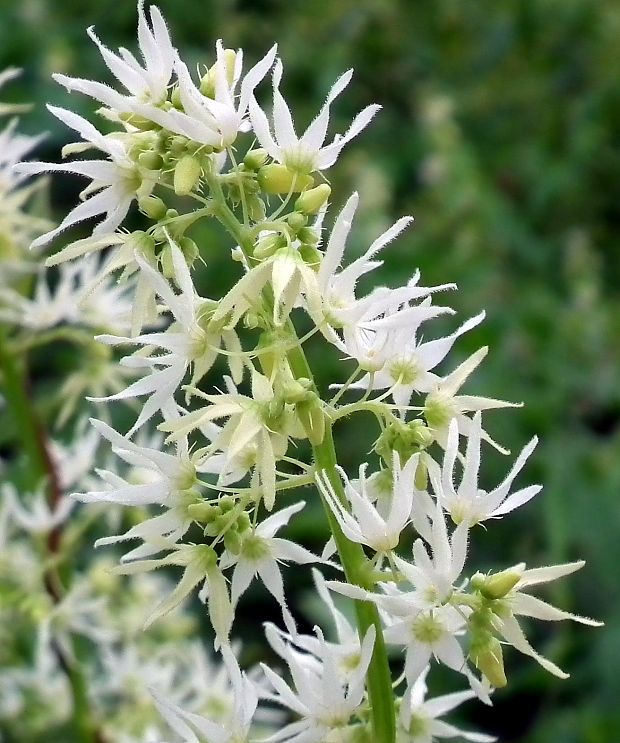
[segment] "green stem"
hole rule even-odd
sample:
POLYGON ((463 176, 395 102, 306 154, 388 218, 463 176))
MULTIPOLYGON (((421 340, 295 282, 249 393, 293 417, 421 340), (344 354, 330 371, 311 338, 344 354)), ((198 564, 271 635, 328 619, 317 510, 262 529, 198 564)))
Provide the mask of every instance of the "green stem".
MULTIPOLYGON (((14 421, 18 437, 27 458, 28 466, 24 467, 23 484, 25 490, 36 491, 42 482, 46 482, 52 508, 61 494, 46 444, 44 432, 35 413, 29 393, 25 366, 12 349, 6 329, 0 327, 0 367, 7 405, 14 421)), ((55 653, 60 666, 67 677, 71 687, 74 707, 73 720, 77 743, 96 743, 104 741, 92 723, 85 679, 69 646, 69 657, 56 645, 55 653)), ((63 591, 56 569, 47 571, 44 580, 45 586, 54 603, 60 603, 63 591)), ((48 536, 47 547, 53 556, 60 550, 60 531, 54 529, 48 536)))
MULTIPOLYGON (((373 743, 395 743, 395 713, 391 674, 387 657, 381 622, 377 607, 369 602, 355 601, 355 606, 358 634, 362 639, 370 627, 374 626, 376 634, 375 643, 367 674, 367 686, 373 734, 373 743)), ((322 499, 323 504, 332 534, 334 538, 347 581, 368 590, 373 590, 372 577, 366 567, 368 562, 362 546, 347 539, 328 504, 322 499)), ((243 226, 226 203, 217 175, 208 174, 207 179, 213 196, 217 203, 215 214, 222 224, 230 233, 247 255, 252 251, 252 232, 243 226)), ((336 469, 337 460, 330 422, 326 420, 325 436, 320 444, 312 446, 317 469, 324 470, 339 498, 345 503, 346 499, 340 477, 336 469)), ((312 380, 313 376, 301 345, 298 343, 286 353, 291 369, 296 378, 305 377, 312 380)), ((287 327, 293 340, 297 338, 293 324, 289 319, 287 327)))
MULTIPOLYGON (((369 602, 355 601, 355 605, 358 633, 361 640, 371 626, 375 626, 376 638, 372 657, 367 674, 367 684, 373 733, 373 743, 392 743, 395 739, 395 713, 391 674, 387 657, 380 617, 376 606, 369 602)), ((345 574, 348 582, 368 590, 373 590, 372 577, 367 568, 368 561, 361 545, 351 541, 344 535, 336 518, 323 497, 323 505, 345 574)), ((326 428, 323 440, 320 444, 312 446, 317 470, 323 470, 341 501, 347 503, 341 479, 336 469, 337 459, 330 422, 326 421, 326 428)), ((313 378, 302 348, 298 347, 287 356, 295 377, 313 378)))

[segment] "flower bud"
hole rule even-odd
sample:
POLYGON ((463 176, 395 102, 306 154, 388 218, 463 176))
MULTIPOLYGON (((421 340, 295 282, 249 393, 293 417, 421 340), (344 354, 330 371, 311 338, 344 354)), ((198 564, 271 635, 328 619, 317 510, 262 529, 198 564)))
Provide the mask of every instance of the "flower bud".
POLYGON ((238 531, 234 528, 230 528, 224 535, 224 544, 226 548, 231 554, 236 555, 240 554, 242 545, 242 539, 238 531))
POLYGON ((266 209, 263 200, 256 196, 252 195, 246 195, 246 203, 249 217, 252 221, 257 222, 264 220, 266 215, 266 209))
POLYGON ((220 510, 224 513, 231 511, 234 507, 235 503, 235 499, 229 495, 222 495, 219 500, 218 503, 220 510))
POLYGON ((282 390, 282 394, 284 401, 288 404, 296 404, 308 398, 308 393, 313 383, 307 378, 302 377, 298 379, 291 379, 284 383, 282 390))
POLYGON ((154 255, 155 247, 155 241, 153 237, 144 231, 134 231, 129 237, 126 244, 128 245, 136 252, 147 257, 150 257, 154 255))
POLYGON ((138 161, 140 165, 148 170, 153 170, 155 171, 160 170, 163 165, 163 159, 160 154, 152 150, 148 150, 140 153, 138 157, 138 161))
POLYGON ((251 524, 251 519, 249 514, 244 510, 239 516, 236 523, 236 527, 239 532, 242 533, 246 531, 250 528, 251 524))
POLYGON ((307 215, 315 215, 327 201, 331 193, 331 188, 328 184, 324 183, 303 192, 295 203, 295 210, 303 213, 307 215))
POLYGON ((199 523, 208 524, 212 522, 218 514, 219 512, 216 506, 206 502, 192 503, 187 508, 188 516, 199 523))
POLYGON ((175 272, 171 246, 167 243, 162 249, 159 258, 162 273, 165 278, 169 280, 173 279, 175 276, 175 272))
POLYGON ((258 181, 260 186, 263 191, 269 194, 273 194, 295 192, 299 192, 313 185, 314 181, 311 175, 298 174, 290 170, 285 166, 280 164, 274 163, 261 167, 258 172, 258 181))
POLYGON ((171 138, 169 146, 169 150, 172 155, 176 157, 180 156, 181 154, 185 152, 189 141, 188 139, 180 135, 177 135, 171 138))
POLYGON ((286 240, 280 233, 272 233, 259 239, 253 249, 253 257, 261 261, 272 256, 276 251, 286 245, 286 240))
POLYGON ((521 574, 514 570, 509 569, 492 575, 485 575, 477 572, 471 579, 472 588, 478 591, 481 595, 490 600, 494 600, 503 598, 511 591, 521 578, 521 574))
POLYGON ((142 212, 151 219, 157 221, 163 218, 166 213, 167 207, 161 198, 153 195, 148 195, 140 198, 138 202, 139 207, 142 212))
POLYGON ((189 266, 191 267, 200 254, 200 249, 194 240, 186 236, 179 239, 178 244, 189 266))
POLYGON ((507 680, 504 668, 502 647, 500 643, 495 637, 487 636, 484 641, 472 642, 472 646, 470 652, 470 657, 476 667, 487 679, 494 688, 501 688, 507 685, 507 680))
POLYGON ((305 264, 316 271, 320 268, 322 258, 322 254, 315 246, 307 244, 303 244, 299 247, 298 252, 305 264))
POLYGON ((289 226, 295 235, 306 225, 307 221, 307 217, 303 214, 298 211, 294 211, 289 214, 286 218, 289 226))
POLYGON ((259 170, 267 162, 268 154, 266 150, 262 148, 256 148, 258 149, 250 150, 245 156, 243 162, 246 168, 253 171, 259 170))
POLYGON ((187 195, 191 193, 198 183, 202 172, 202 167, 200 161, 196 156, 190 155, 184 155, 177 163, 174 170, 174 190, 177 195, 187 195))
POLYGON ((311 227, 304 227, 298 231, 297 236, 302 243, 314 246, 318 244, 320 237, 316 230, 311 227))
POLYGON ((316 446, 321 444, 324 438, 325 432, 325 416, 320 399, 315 393, 310 392, 306 398, 295 405, 295 411, 300 422, 308 439, 312 445, 316 446))

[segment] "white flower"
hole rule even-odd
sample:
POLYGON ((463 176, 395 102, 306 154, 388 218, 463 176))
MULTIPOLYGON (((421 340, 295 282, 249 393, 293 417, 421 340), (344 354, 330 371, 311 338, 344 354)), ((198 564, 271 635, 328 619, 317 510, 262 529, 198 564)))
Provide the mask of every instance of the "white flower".
POLYGON ((514 587, 503 597, 494 601, 492 605, 493 616, 493 627, 504 640, 522 653, 533 658, 544 668, 555 676, 565 679, 569 676, 555 664, 535 651, 525 636, 515 616, 524 616, 549 621, 558 621, 568 619, 590 626, 603 626, 601 622, 564 611, 522 591, 531 587, 552 581, 570 574, 584 566, 584 560, 575 562, 526 570, 523 562, 508 571, 515 573, 515 577, 520 576, 514 587))
POLYGON ((412 217, 403 217, 378 237, 364 254, 339 271, 354 215, 359 201, 358 193, 353 193, 338 216, 334 225, 317 274, 317 281, 322 303, 321 311, 317 313, 308 308, 313 319, 329 341, 342 347, 342 342, 333 329, 354 329, 362 319, 371 323, 365 330, 374 334, 378 329, 371 322, 392 308, 409 308, 409 322, 420 310, 408 307, 408 302, 423 298, 434 292, 455 287, 451 284, 430 288, 418 287, 419 273, 414 274, 406 286, 396 289, 378 287, 359 300, 355 295, 356 284, 360 277, 380 266, 382 262, 375 259, 376 254, 400 234, 412 221, 412 217))
POLYGON ((171 703, 157 689, 151 689, 157 708, 173 730, 180 736, 184 743, 199 743, 203 740, 207 740, 211 743, 246 743, 258 701, 254 686, 240 670, 232 651, 226 647, 222 647, 223 659, 233 685, 233 702, 234 712, 229 720, 224 724, 182 709, 178 706, 171 703), (200 739, 194 731, 200 734, 200 739))
POLYGON ((413 392, 428 392, 440 382, 440 378, 431 372, 447 355, 457 338, 479 324, 484 318, 484 312, 468 320, 449 336, 429 341, 425 341, 417 338, 421 322, 439 314, 435 308, 437 314, 426 317, 422 316, 404 326, 392 329, 382 350, 384 361, 382 367, 371 375, 367 374, 357 382, 350 385, 350 389, 379 390, 389 389, 396 406, 409 406, 413 392))
MULTIPOLYGON (((433 432, 439 444, 445 449, 447 445, 447 439, 450 422, 456 418, 459 433, 464 436, 469 436, 472 428, 472 420, 464 413, 508 407, 520 407, 520 404, 486 397, 458 394, 460 389, 470 375, 478 366, 488 353, 488 347, 482 347, 444 378, 439 380, 426 397, 424 408, 424 414, 428 426, 433 432)), ((483 429, 481 437, 503 453, 508 453, 494 441, 483 429)))
POLYGON ((316 656, 297 651, 293 646, 295 639, 290 637, 288 644, 282 641, 280 635, 270 632, 267 636, 274 649, 288 664, 294 681, 295 691, 267 666, 261 666, 274 692, 263 692, 260 696, 286 707, 297 714, 302 719, 285 726, 278 732, 267 739, 270 743, 283 740, 289 743, 323 743, 332 731, 347 725, 351 717, 362 704, 365 686, 365 677, 372 655, 375 637, 375 627, 370 626, 359 649, 359 662, 354 672, 347 675, 342 674, 338 655, 331 646, 326 643, 319 628, 315 628, 319 642, 316 656))
POLYGON ((159 429, 170 433, 169 438, 174 439, 181 435, 185 435, 196 428, 203 428, 214 420, 229 418, 214 442, 224 453, 226 459, 220 466, 222 473, 230 472, 232 463, 232 470, 239 471, 239 456, 247 462, 246 470, 255 465, 259 476, 264 503, 268 510, 272 510, 275 499, 276 473, 276 454, 284 456, 287 446, 287 432, 274 425, 276 421, 286 425, 286 411, 282 412, 279 422, 274 406, 277 402, 272 382, 265 376, 254 370, 252 374, 252 397, 238 393, 231 383, 232 391, 226 394, 210 395, 194 390, 195 394, 205 399, 211 404, 182 416, 179 420, 160 424, 159 429))
POLYGON ((32 298, 27 297, 10 287, 0 287, 0 299, 4 305, 0 310, 0 319, 28 329, 41 331, 63 323, 110 330, 128 329, 132 306, 128 296, 131 284, 113 284, 109 281, 97 281, 98 262, 90 258, 77 265, 62 265, 56 282, 50 282, 49 273, 44 270, 39 271, 32 298), (89 286, 94 281, 94 286, 89 286))
POLYGON ((464 731, 438 718, 475 696, 473 691, 458 692, 439 696, 426 700, 427 688, 425 680, 431 667, 427 667, 405 694, 401 703, 398 718, 397 743, 432 743, 439 738, 462 738, 473 743, 491 743, 497 739, 488 735, 464 731))
MULTIPOLYGON (((209 303, 197 296, 187 264, 179 247, 170 239, 170 245, 176 280, 182 291, 177 295, 163 276, 137 254, 136 259, 144 275, 158 295, 162 297, 176 322, 163 332, 144 334, 133 338, 107 335, 98 336, 98 340, 111 345, 126 344, 136 344, 148 349, 160 349, 168 353, 158 355, 138 353, 123 359, 123 363, 135 369, 151 369, 149 373, 122 391, 104 398, 92 398, 96 401, 113 400, 123 400, 145 395, 149 396, 128 435, 131 435, 156 413, 170 404, 190 365, 194 365, 191 384, 197 383, 211 367, 217 357, 221 340, 233 351, 241 349, 235 331, 207 332, 201 325, 201 316, 209 307, 209 303)), ((231 360, 230 365, 236 380, 241 382, 242 366, 240 362, 231 360)))
POLYGON ((158 123, 166 129, 183 135, 195 142, 220 148, 228 147, 233 144, 239 132, 247 129, 245 118, 253 91, 272 66, 278 45, 273 46, 262 59, 249 70, 242 80, 237 102, 236 87, 241 75, 243 55, 241 49, 235 54, 234 65, 229 78, 226 53, 219 39, 216 45, 217 61, 209 73, 213 77, 214 83, 212 95, 204 95, 193 82, 186 65, 176 55, 175 68, 178 78, 178 88, 183 111, 172 109, 166 111, 147 105, 137 105, 133 108, 141 115, 158 123))
POLYGON ((356 116, 346 133, 335 137, 332 143, 323 147, 329 122, 330 105, 350 82, 353 70, 349 70, 338 79, 331 89, 321 110, 300 139, 296 135, 290 111, 279 89, 283 71, 282 62, 277 60, 273 74, 273 136, 267 117, 253 96, 250 101, 250 113, 253 129, 261 145, 275 161, 283 164, 291 170, 303 174, 324 170, 333 165, 345 145, 365 128, 380 107, 376 105, 368 106, 356 116))
POLYGON ((104 136, 91 124, 80 116, 70 111, 48 105, 50 112, 81 135, 85 142, 109 155, 110 160, 93 160, 77 161, 60 164, 37 162, 20 163, 16 167, 17 172, 27 175, 37 174, 50 171, 71 173, 91 178, 91 183, 82 193, 84 201, 70 212, 57 227, 33 241, 32 248, 45 245, 63 231, 76 224, 90 218, 105 214, 105 218, 93 230, 93 236, 101 236, 114 231, 122 223, 134 198, 150 193, 153 187, 152 173, 141 168, 129 157, 125 144, 118 135, 104 136))
POLYGON ((24 531, 37 535, 44 535, 49 533, 65 522, 75 504, 68 496, 62 496, 51 506, 45 493, 41 491, 35 494, 28 494, 23 499, 19 498, 15 489, 11 484, 7 483, 1 487, 2 500, 7 504, 8 511, 7 516, 24 531))
POLYGON ((144 0, 138 0, 138 38, 140 49, 144 62, 144 66, 126 49, 120 49, 117 55, 103 45, 94 32, 91 26, 88 30, 88 34, 98 47, 106 64, 114 76, 128 92, 129 96, 119 94, 107 85, 98 82, 57 74, 53 75, 54 79, 69 90, 83 93, 105 104, 118 113, 131 111, 134 103, 153 102, 156 106, 166 100, 169 83, 172 75, 175 51, 172 45, 167 27, 159 9, 154 5, 149 8, 150 18, 150 28, 144 10, 144 0))
POLYGON ((481 413, 477 412, 471 424, 463 470, 459 485, 455 489, 454 480, 454 469, 458 454, 459 433, 457 421, 453 419, 450 423, 443 463, 441 471, 434 461, 428 460, 429 473, 437 499, 451 516, 455 523, 466 522, 470 527, 491 518, 501 517, 527 502, 540 492, 542 486, 538 485, 528 486, 509 495, 512 483, 522 469, 537 443, 537 437, 533 438, 521 452, 507 476, 496 488, 488 492, 479 488, 478 479, 480 462, 482 433, 481 424, 481 413))
POLYGON ((213 549, 205 544, 171 544, 167 539, 159 539, 155 541, 161 549, 171 549, 171 553, 161 559, 138 560, 118 566, 113 571, 118 574, 132 575, 153 570, 168 565, 177 565, 185 568, 182 577, 172 592, 154 607, 145 622, 145 629, 179 605, 193 590, 199 583, 203 583, 199 593, 199 600, 206 602, 209 615, 216 634, 215 641, 216 648, 227 645, 234 614, 226 581, 217 563, 217 557, 213 549))
POLYGON ((234 565, 231 587, 231 600, 234 606, 257 574, 265 586, 279 603, 286 626, 293 635, 296 631, 295 623, 286 603, 281 573, 278 562, 290 561, 300 564, 305 564, 320 561, 318 557, 294 542, 274 536, 277 531, 287 524, 291 516, 303 509, 306 503, 302 501, 273 514, 263 521, 255 528, 242 535, 241 552, 236 556, 227 551, 224 555, 220 564, 221 568, 225 569, 234 565))
POLYGON ((190 457, 187 439, 182 437, 177 443, 177 450, 175 454, 166 453, 155 448, 137 445, 102 421, 91 418, 91 423, 97 432, 112 445, 114 454, 128 464, 140 470, 141 482, 131 482, 108 470, 101 469, 97 471, 106 487, 102 490, 94 490, 81 494, 72 494, 73 498, 88 503, 107 502, 125 506, 159 505, 166 509, 163 513, 154 516, 132 527, 122 535, 103 537, 96 542, 96 546, 112 544, 133 539, 142 539, 145 543, 123 555, 123 561, 147 557, 162 550, 160 543, 154 540, 164 538, 170 543, 175 543, 184 536, 193 521, 188 513, 188 505, 197 501, 198 495, 192 489, 196 481, 196 462, 190 457))
POLYGON ((383 509, 384 503, 373 504, 366 490, 366 472, 367 464, 360 465, 358 485, 354 488, 343 469, 338 466, 338 471, 344 482, 344 493, 352 511, 346 510, 326 472, 319 472, 316 479, 317 484, 345 535, 349 540, 366 545, 380 553, 389 553, 397 547, 401 532, 410 521, 414 491, 408 488, 394 488, 389 508, 383 509))

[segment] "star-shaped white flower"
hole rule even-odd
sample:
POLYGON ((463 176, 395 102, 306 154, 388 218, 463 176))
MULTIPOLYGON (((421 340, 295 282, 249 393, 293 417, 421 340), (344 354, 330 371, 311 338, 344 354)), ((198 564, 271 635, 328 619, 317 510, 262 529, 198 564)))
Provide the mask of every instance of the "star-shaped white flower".
POLYGON ((282 578, 279 566, 279 562, 293 562, 299 564, 307 564, 321 561, 321 559, 299 545, 289 540, 275 537, 276 532, 287 524, 291 516, 303 509, 306 503, 302 501, 273 514, 248 532, 243 534, 240 553, 236 556, 227 551, 224 555, 220 564, 224 570, 234 565, 231 587, 231 600, 234 607, 257 574, 265 586, 274 597, 281 607, 283 618, 288 629, 293 634, 297 633, 295 623, 286 603, 282 578))
POLYGON ((532 485, 509 494, 513 482, 525 464, 537 443, 537 437, 533 437, 520 453, 505 479, 495 488, 488 492, 480 488, 478 482, 482 438, 481 413, 477 411, 471 423, 462 474, 459 485, 455 487, 454 469, 458 456, 459 433, 457 421, 453 419, 450 423, 442 469, 432 460, 428 460, 429 474, 437 499, 450 515, 455 523, 466 522, 470 527, 488 519, 501 517, 526 503, 538 494, 543 487, 539 485, 532 485))
POLYGON ((397 743, 432 743, 441 738, 462 738, 473 743, 492 743, 497 738, 484 734, 471 732, 462 730, 440 719, 445 714, 475 696, 473 691, 458 692, 439 696, 431 699, 426 699, 427 692, 426 679, 431 666, 427 667, 405 694, 401 703, 398 716, 397 743))
POLYGON ((103 103, 117 113, 131 112, 135 103, 151 102, 157 105, 166 100, 169 84, 172 76, 175 52, 163 17, 157 6, 149 7, 150 25, 144 11, 144 0, 138 0, 138 39, 144 67, 131 52, 121 47, 117 55, 106 47, 95 34, 92 27, 88 29, 88 34, 98 47, 107 66, 117 80, 126 90, 128 94, 120 94, 106 84, 59 74, 53 75, 54 79, 69 90, 85 94, 103 103))
POLYGON ((66 172, 90 178, 92 183, 81 193, 84 200, 67 215, 57 227, 34 240, 32 244, 33 248, 45 245, 66 229, 85 220, 105 214, 105 218, 93 230, 94 237, 114 232, 124 219, 133 200, 139 196, 146 195, 153 189, 152 174, 140 168, 129 158, 125 144, 117 135, 104 136, 95 127, 82 117, 70 111, 52 106, 47 106, 51 113, 79 133, 88 145, 95 147, 108 155, 110 160, 89 160, 69 162, 61 164, 38 162, 18 163, 16 171, 27 176, 47 172, 66 172))
POLYGON ((352 716, 362 704, 365 686, 365 677, 372 655, 376 630, 371 626, 364 637, 359 650, 359 662, 353 673, 343 674, 339 661, 338 653, 326 643, 319 628, 315 628, 319 642, 319 651, 316 656, 301 652, 294 647, 295 639, 290 637, 288 642, 283 642, 280 635, 272 633, 266 634, 273 648, 289 666, 294 682, 294 690, 266 665, 262 666, 273 692, 263 692, 261 696, 285 707, 297 714, 301 719, 285 726, 278 732, 267 739, 270 743, 281 741, 288 743, 322 743, 329 738, 330 732, 346 726, 352 716))
POLYGON ((368 106, 356 116, 346 133, 335 137, 331 144, 323 147, 329 122, 331 102, 341 93, 351 80, 353 71, 349 70, 338 79, 331 89, 321 110, 305 132, 300 138, 296 134, 290 110, 279 89, 283 71, 282 62, 277 60, 273 74, 273 136, 267 117, 253 96, 250 100, 250 115, 254 132, 261 145, 275 161, 283 164, 291 170, 302 174, 306 174, 326 169, 333 165, 345 145, 365 128, 381 106, 375 105, 368 106))

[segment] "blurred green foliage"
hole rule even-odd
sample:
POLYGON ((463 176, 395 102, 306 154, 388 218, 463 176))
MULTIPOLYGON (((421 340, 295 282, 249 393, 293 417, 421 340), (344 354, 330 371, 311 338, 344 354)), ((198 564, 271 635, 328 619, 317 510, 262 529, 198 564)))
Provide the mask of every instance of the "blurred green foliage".
MULTIPOLYGON (((385 108, 370 129, 346 151, 334 180, 334 207, 339 207, 352 187, 360 190, 362 207, 351 248, 359 251, 392 219, 404 212, 416 215, 415 228, 385 253, 384 282, 402 282, 419 266, 426 284, 458 281, 459 291, 449 302, 466 317, 485 307, 487 323, 458 344, 451 365, 484 343, 492 347, 489 356, 469 390, 526 403, 525 409, 487 415, 488 426, 495 438, 517 450, 536 432, 542 439, 527 476, 546 485, 541 498, 475 538, 476 559, 482 566, 526 559, 530 565, 585 558, 588 566, 550 597, 567 608, 606 620, 604 630, 557 626, 534 637, 536 645, 572 672, 570 681, 556 682, 530 661, 509 654, 510 686, 497 695, 494 710, 473 710, 482 725, 508 742, 612 743, 620 738, 620 497, 620 259, 620 83, 618 78, 620 6, 615 0, 338 0, 255 0, 159 0, 184 58, 208 63, 213 41, 221 36, 228 46, 242 46, 253 60, 277 39, 286 69, 285 92, 301 124, 309 122, 334 78, 350 65, 356 68, 355 83, 336 105, 335 131, 366 103, 379 101, 385 108)), ((46 100, 90 113, 91 101, 68 95, 48 79, 52 70, 110 81, 96 50, 84 32, 92 24, 109 46, 135 46, 135 5, 133 0, 4 0, 0 5, 0 64, 25 67, 21 89, 13 85, 13 95, 36 103, 25 129, 50 131, 44 155, 55 159, 68 135, 42 108, 46 100)), ((230 265, 228 249, 217 250, 218 235, 205 231, 200 240, 207 246, 205 288, 219 286, 230 265)), ((369 446, 360 431, 343 430, 341 449, 345 464, 353 465, 369 446)), ((76 183, 58 184, 52 194, 59 213, 76 198, 76 183)), ((316 513, 311 510, 299 528, 307 542, 319 541, 316 513)), ((507 462, 491 453, 486 466, 490 485, 506 471, 507 462)), ((343 375, 334 360, 325 360, 319 373, 325 385, 343 375)))

